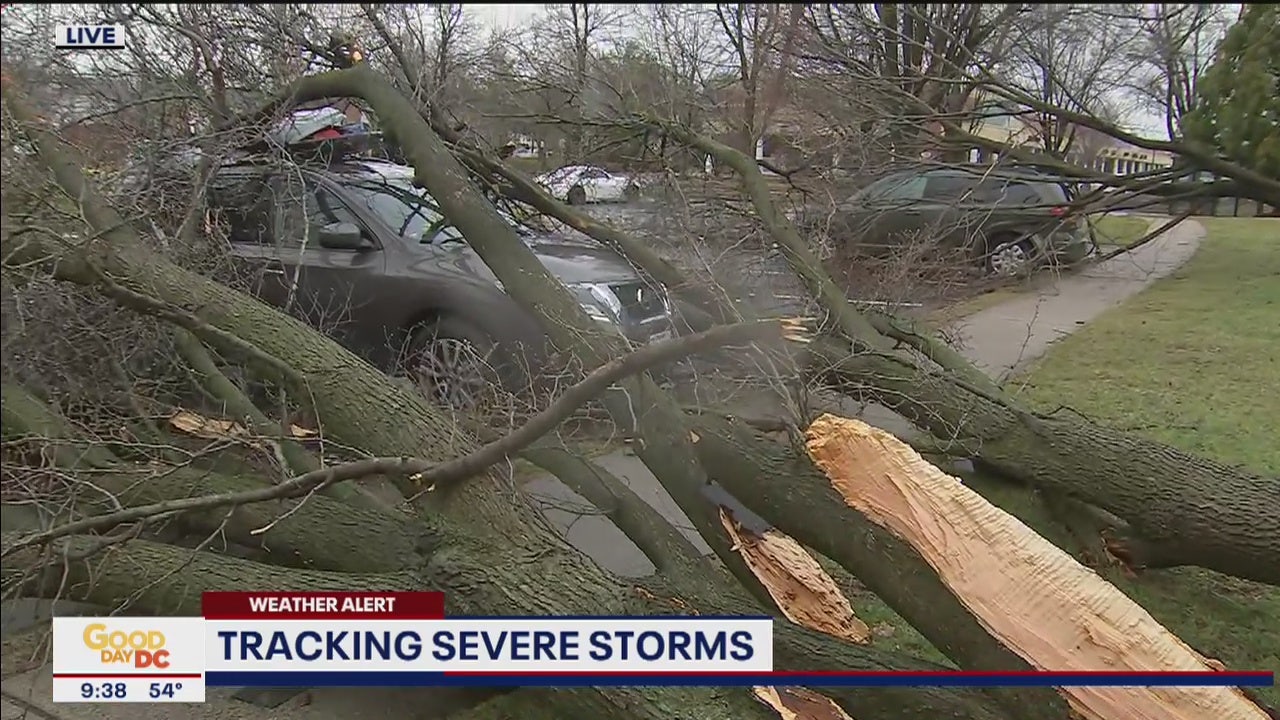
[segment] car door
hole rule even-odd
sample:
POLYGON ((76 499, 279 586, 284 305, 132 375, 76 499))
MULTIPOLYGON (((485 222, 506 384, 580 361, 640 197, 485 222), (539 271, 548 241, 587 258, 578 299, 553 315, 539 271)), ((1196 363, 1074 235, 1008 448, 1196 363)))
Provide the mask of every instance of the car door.
POLYGON ((289 172, 274 176, 269 184, 275 210, 275 243, 283 273, 277 276, 279 287, 274 292, 283 299, 279 306, 353 347, 367 341, 367 336, 380 336, 382 319, 374 308, 381 279, 385 273, 385 256, 373 230, 347 202, 338 186, 318 176, 289 172), (335 223, 350 223, 359 228, 367 243, 362 249, 326 248, 320 242, 320 230, 335 223))
POLYGON ((582 171, 579 177, 579 182, 583 187, 589 202, 596 202, 613 199, 611 195, 610 175, 600 168, 588 167, 582 171))
POLYGON ((905 173, 887 177, 868 188, 865 199, 857 216, 862 229, 862 244, 870 251, 876 254, 889 254, 897 251, 903 243, 912 241, 920 232, 925 217, 919 206, 923 195, 926 180, 924 176, 912 173, 905 173))
POLYGON ((208 195, 214 221, 224 223, 229 241, 234 275, 229 280, 233 285, 246 289, 263 302, 283 308, 286 287, 281 281, 286 271, 280 260, 280 253, 274 242, 274 210, 268 190, 267 176, 261 172, 237 170, 220 172, 211 182, 208 195))
POLYGON ((935 171, 927 174, 923 196, 918 208, 923 232, 929 236, 938 244, 952 248, 969 248, 981 236, 979 230, 983 217, 991 209, 983 206, 982 199, 976 190, 980 176, 960 171, 935 171))

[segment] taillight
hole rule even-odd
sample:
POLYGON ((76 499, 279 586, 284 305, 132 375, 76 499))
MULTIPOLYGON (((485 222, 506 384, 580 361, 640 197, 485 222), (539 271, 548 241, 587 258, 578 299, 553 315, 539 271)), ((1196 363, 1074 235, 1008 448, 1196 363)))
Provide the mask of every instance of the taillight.
POLYGON ((1049 211, 1050 215, 1061 218, 1066 216, 1068 212, 1068 208, 1063 206, 1050 207, 1049 211))

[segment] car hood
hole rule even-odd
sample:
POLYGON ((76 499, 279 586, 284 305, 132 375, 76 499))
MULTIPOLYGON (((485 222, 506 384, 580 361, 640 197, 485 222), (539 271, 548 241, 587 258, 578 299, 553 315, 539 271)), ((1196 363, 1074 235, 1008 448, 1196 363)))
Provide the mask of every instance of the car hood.
MULTIPOLYGON (((615 252, 589 239, 575 237, 568 233, 547 233, 538 232, 521 234, 521 238, 550 273, 566 284, 595 283, 612 283, 638 280, 639 276, 630 264, 615 252)), ((497 278, 475 252, 460 243, 454 246, 459 251, 451 260, 462 272, 492 282, 497 282, 497 278)))
POLYGON ((637 280, 638 276, 633 267, 617 253, 592 241, 576 238, 566 233, 539 233, 522 238, 550 273, 566 284, 627 281, 637 280))

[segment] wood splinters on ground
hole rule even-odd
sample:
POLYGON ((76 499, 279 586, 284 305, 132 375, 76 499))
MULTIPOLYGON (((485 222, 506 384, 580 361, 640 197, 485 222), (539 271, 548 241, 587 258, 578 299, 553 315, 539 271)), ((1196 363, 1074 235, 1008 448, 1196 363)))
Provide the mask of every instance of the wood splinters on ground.
POLYGON ((860 644, 868 643, 872 637, 869 627, 855 615, 850 603, 832 579, 806 550, 792 538, 775 530, 770 530, 761 535, 755 535, 742 529, 726 509, 720 508, 720 518, 734 549, 744 560, 788 619, 801 626, 860 644))
POLYGON ((781 319, 780 323, 782 330, 782 337, 786 340, 803 344, 812 342, 812 331, 810 327, 812 321, 810 318, 798 317, 796 318, 785 318, 781 319))
MULTIPOLYGON (((859 421, 826 414, 814 421, 807 431, 809 455, 849 506, 911 545, 938 575, 948 589, 992 636, 1037 669, 1056 671, 1203 671, 1217 668, 1157 622, 1145 609, 1018 520, 931 464, 895 436, 859 421)), ((1086 720, 1270 720, 1269 715, 1236 687, 1073 687, 1059 689, 1075 712, 1086 720)))
MULTIPOLYGON (((221 440, 250 437, 250 433, 244 426, 232 421, 207 417, 185 409, 178 409, 169 419, 169 424, 176 429, 193 436, 213 440, 221 440)), ((290 432, 295 439, 307 439, 317 436, 316 431, 291 424, 290 432)))
POLYGON ((757 686, 752 688, 752 692, 756 699, 770 707, 777 712, 781 720, 854 720, 829 698, 803 687, 789 687, 757 686))

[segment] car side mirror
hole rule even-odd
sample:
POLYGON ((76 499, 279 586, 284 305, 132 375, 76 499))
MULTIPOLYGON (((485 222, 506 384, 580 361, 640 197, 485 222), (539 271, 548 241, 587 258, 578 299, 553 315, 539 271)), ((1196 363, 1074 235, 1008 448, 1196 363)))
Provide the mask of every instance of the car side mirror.
POLYGON ((320 246, 327 249, 348 250, 358 250, 368 247, 362 232, 357 225, 347 222, 338 222, 324 226, 319 230, 318 237, 320 246))

